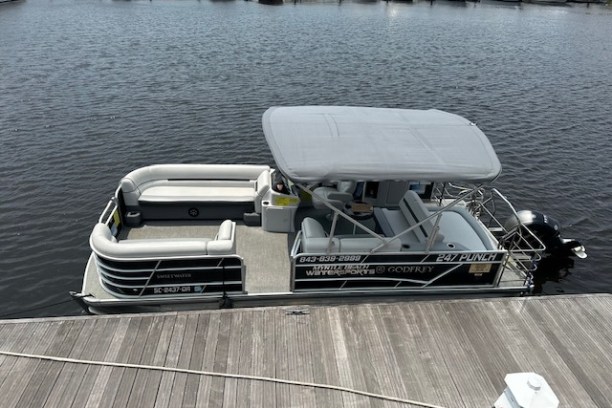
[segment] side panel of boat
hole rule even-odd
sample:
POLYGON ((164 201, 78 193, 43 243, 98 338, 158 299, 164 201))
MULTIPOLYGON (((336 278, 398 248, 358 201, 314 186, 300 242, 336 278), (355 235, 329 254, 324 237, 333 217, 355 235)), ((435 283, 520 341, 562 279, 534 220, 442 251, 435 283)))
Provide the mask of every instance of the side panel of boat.
POLYGON ((106 259, 96 254, 95 259, 102 286, 109 292, 118 297, 138 297, 156 295, 191 294, 195 295, 229 292, 243 292, 244 267, 240 256, 208 257, 194 258, 190 259, 124 260, 119 261, 106 259))
POLYGON ((407 254, 297 254, 293 259, 293 290, 322 289, 347 289, 353 287, 377 287, 408 288, 448 286, 491 286, 495 285, 502 270, 502 266, 506 251, 488 251, 486 252, 456 252, 407 254))

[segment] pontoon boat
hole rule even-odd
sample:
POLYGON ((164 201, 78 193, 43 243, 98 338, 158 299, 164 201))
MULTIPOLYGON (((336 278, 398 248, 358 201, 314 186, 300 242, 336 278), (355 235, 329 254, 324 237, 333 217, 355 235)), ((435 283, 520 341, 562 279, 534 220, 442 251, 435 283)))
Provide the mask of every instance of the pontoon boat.
MULTIPOLYGON (((91 312, 135 311, 203 307, 309 303, 375 299, 403 299, 419 295, 495 295, 526 294, 532 290, 532 273, 547 247, 529 227, 529 214, 518 214, 501 193, 485 186, 499 175, 502 167, 486 135, 471 121, 439 110, 416 110, 358 107, 307 106, 270 108, 263 114, 263 130, 277 168, 253 165, 161 164, 137 169, 125 176, 94 227, 89 240, 92 252, 85 270, 82 291, 74 295, 91 312)), ((569 248, 582 257, 584 249, 573 240, 569 248)))

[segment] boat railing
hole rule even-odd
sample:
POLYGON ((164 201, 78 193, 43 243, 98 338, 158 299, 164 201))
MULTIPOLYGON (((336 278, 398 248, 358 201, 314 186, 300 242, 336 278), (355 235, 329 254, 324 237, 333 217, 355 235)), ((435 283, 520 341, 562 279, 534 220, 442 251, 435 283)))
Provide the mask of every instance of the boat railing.
POLYGON ((118 206, 115 198, 114 197, 109 200, 109 201, 104 209, 101 214, 98 221, 99 223, 103 223, 109 225, 115 213, 118 209, 118 206))
MULTIPOLYGON (((140 298, 152 296, 197 296, 208 295, 215 296, 229 292, 242 293, 244 289, 245 275, 245 269, 242 258, 236 254, 214 255, 147 256, 117 257, 100 251, 92 246, 101 284, 108 291, 120 298, 140 298)), ((99 222, 104 224, 110 229, 112 237, 118 237, 122 227, 121 216, 117 198, 113 197, 109 201, 99 217, 99 222)))
POLYGON ((214 295, 229 292, 242 293, 243 289, 245 269, 241 258, 236 255, 212 256, 168 257, 137 257, 130 259, 112 259, 94 250, 95 260, 103 287, 117 296, 122 298, 147 297, 153 295, 198 295, 209 294, 214 295))

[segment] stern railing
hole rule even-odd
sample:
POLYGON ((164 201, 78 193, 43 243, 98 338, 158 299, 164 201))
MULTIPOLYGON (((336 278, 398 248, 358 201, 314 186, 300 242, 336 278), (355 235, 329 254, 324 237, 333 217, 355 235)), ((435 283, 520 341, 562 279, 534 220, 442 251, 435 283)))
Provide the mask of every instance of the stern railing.
POLYGON ((464 186, 451 183, 435 185, 431 199, 440 205, 463 195, 467 197, 457 205, 462 205, 483 224, 495 239, 499 249, 507 250, 508 254, 504 267, 520 271, 525 277, 525 282, 530 281, 537 264, 546 248, 542 241, 526 226, 522 223, 514 207, 504 195, 495 188, 486 188, 482 186, 464 186))

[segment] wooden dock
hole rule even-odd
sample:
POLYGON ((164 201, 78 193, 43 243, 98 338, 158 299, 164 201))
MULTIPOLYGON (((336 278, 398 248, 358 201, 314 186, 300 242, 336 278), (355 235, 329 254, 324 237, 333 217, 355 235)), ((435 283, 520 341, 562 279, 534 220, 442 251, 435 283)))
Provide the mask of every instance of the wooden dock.
MULTIPOLYGON (((338 386, 397 398, 415 400, 446 407, 490 407, 505 387, 504 375, 515 372, 536 372, 546 379, 559 398, 562 407, 612 407, 612 294, 593 295, 411 302, 311 307, 281 307, 136 315, 92 316, 0 321, 0 351, 98 361, 255 376, 338 386)), ((57 361, 0 354, 0 406, 5 407, 280 407, 405 407, 418 406, 348 392, 303 385, 142 368, 96 365, 92 363, 57 361)))

